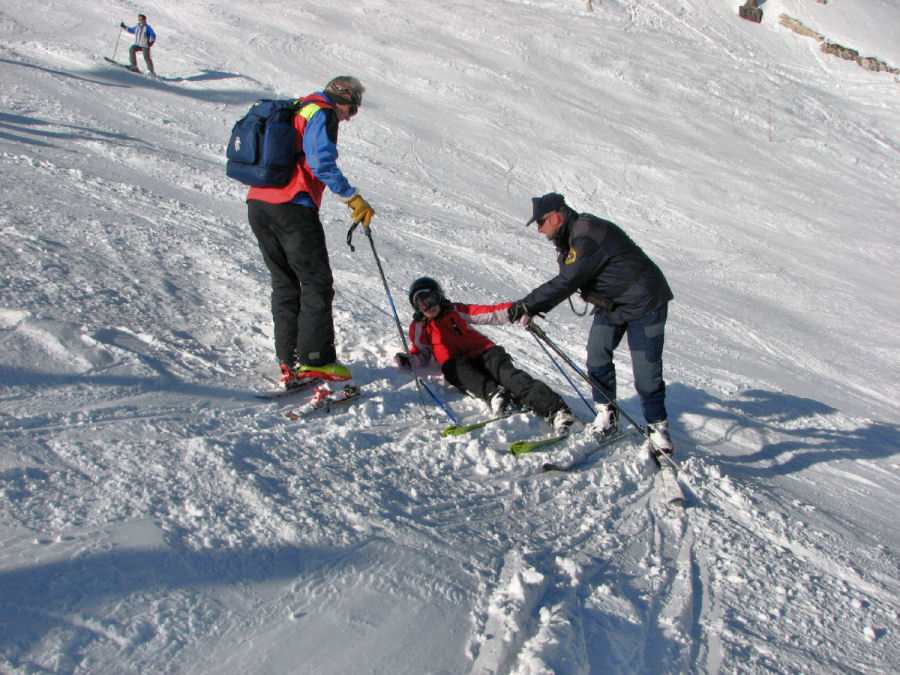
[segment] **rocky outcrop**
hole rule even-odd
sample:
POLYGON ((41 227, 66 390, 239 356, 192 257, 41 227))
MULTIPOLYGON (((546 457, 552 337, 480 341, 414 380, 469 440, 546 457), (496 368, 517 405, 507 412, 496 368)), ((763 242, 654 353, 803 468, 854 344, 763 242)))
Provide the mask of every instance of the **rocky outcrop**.
POLYGON ((806 26, 798 20, 791 17, 786 14, 780 14, 780 24, 785 27, 802 36, 813 38, 820 42, 824 41, 825 37, 817 32, 806 26))
POLYGON ((780 15, 780 24, 785 27, 802 36, 810 37, 821 43, 821 50, 825 53, 834 55, 846 60, 853 61, 865 69, 876 72, 887 72, 895 74, 900 73, 900 69, 891 66, 882 60, 872 57, 861 57, 858 51, 830 41, 816 31, 806 26, 798 20, 785 14, 780 15))

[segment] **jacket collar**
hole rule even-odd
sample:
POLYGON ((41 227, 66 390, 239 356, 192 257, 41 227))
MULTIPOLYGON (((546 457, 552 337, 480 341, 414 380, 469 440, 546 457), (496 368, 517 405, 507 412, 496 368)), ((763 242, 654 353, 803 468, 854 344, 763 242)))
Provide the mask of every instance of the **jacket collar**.
POLYGON ((578 217, 578 213, 566 205, 563 212, 563 223, 552 240, 559 252, 567 254, 570 248, 570 240, 574 222, 578 217))

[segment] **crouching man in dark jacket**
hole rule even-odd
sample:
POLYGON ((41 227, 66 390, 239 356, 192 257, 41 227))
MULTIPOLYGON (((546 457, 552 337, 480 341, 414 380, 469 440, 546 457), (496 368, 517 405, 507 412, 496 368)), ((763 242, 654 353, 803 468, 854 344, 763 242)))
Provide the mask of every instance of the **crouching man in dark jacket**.
POLYGON ((586 213, 579 214, 567 205, 562 194, 551 193, 533 199, 533 215, 526 225, 536 221, 539 232, 556 246, 560 274, 536 288, 524 298, 513 303, 509 311, 511 321, 526 322, 528 317, 548 311, 578 290, 585 301, 594 305, 594 318, 588 340, 587 369, 595 383, 593 398, 598 403, 596 416, 589 429, 599 438, 611 433, 618 427, 617 409, 608 403, 616 401, 616 376, 613 353, 623 337, 627 336, 633 364, 635 387, 640 397, 644 416, 648 424, 651 440, 658 449, 671 454, 673 446, 668 429, 662 362, 667 306, 674 295, 659 267, 615 224, 586 213))

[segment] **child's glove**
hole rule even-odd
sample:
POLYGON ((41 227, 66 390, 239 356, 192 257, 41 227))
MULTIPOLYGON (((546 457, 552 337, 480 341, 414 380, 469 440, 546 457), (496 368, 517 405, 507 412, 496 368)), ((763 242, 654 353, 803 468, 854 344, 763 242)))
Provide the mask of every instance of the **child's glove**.
POLYGON ((404 352, 398 352, 394 358, 395 365, 399 368, 409 369, 422 367, 424 364, 419 354, 408 354, 404 352))
POLYGON ((512 303, 508 310, 508 316, 510 323, 518 323, 523 326, 527 326, 531 320, 530 314, 524 300, 519 300, 512 303))

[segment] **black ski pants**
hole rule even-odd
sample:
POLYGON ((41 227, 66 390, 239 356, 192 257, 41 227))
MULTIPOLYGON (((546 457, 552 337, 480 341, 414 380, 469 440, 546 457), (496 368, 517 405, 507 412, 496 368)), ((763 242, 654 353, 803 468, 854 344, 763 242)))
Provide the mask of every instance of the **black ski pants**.
POLYGON ((521 405, 531 409, 540 416, 549 418, 559 410, 567 407, 563 399, 540 380, 534 379, 527 373, 517 368, 506 351, 501 346, 493 346, 477 357, 469 359, 457 358, 448 359, 442 366, 442 372, 447 381, 465 392, 485 401, 489 401, 502 387, 509 391, 521 405))
POLYGON ((272 204, 257 200, 248 200, 248 218, 271 276, 272 282, 271 306, 273 319, 276 355, 280 363, 291 365, 295 362, 316 366, 334 362, 336 358, 332 305, 334 296, 333 281, 324 232, 317 209, 297 204, 272 204))

